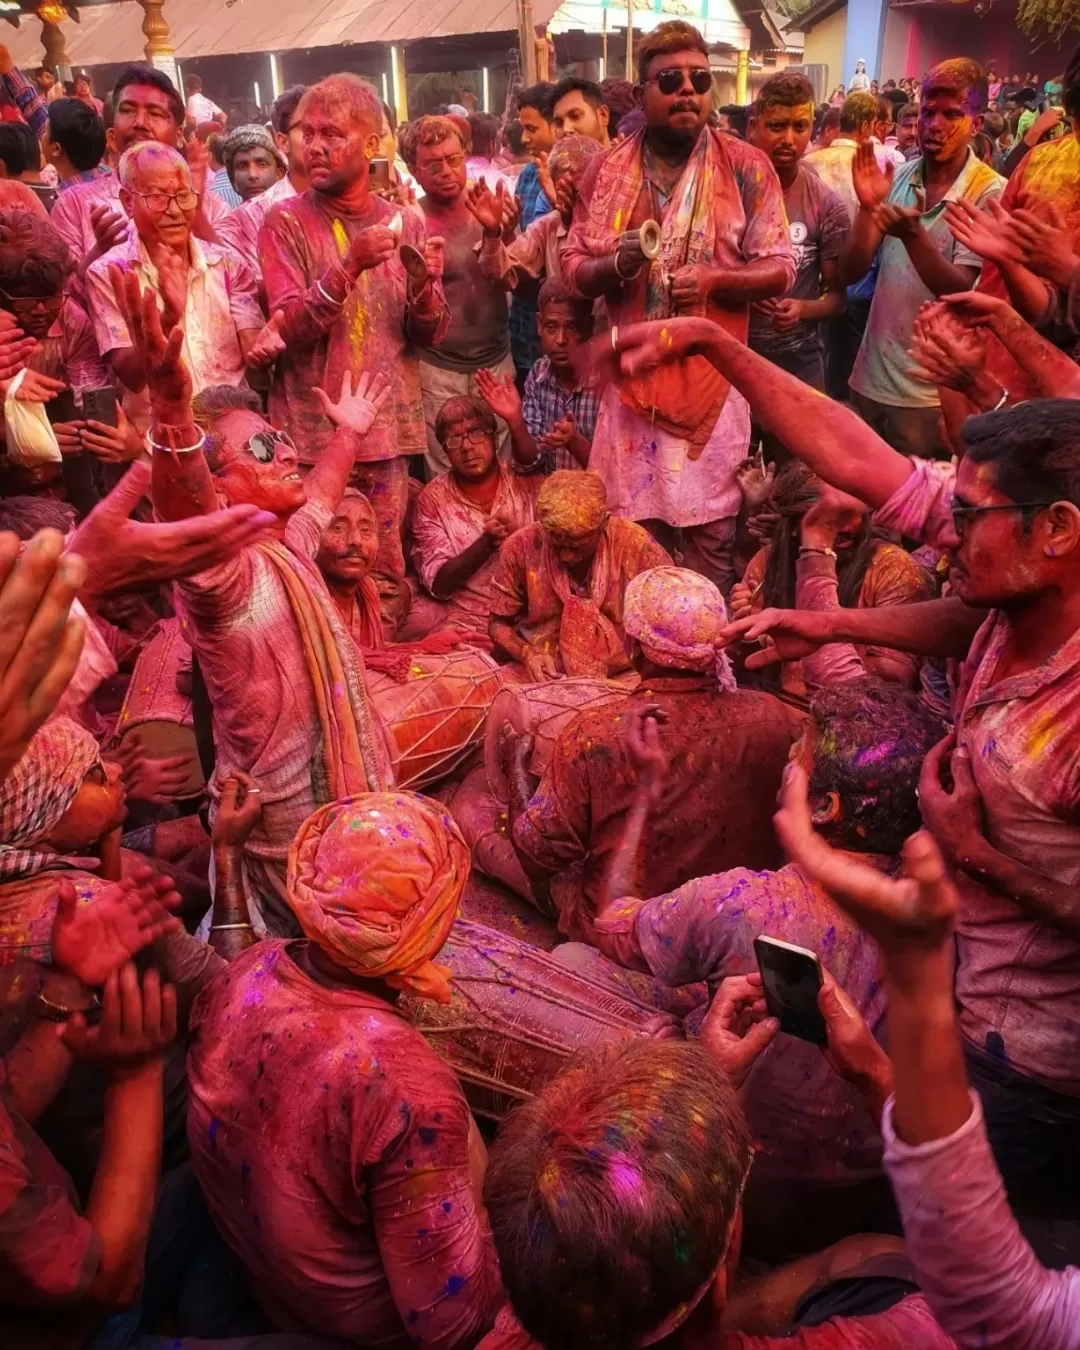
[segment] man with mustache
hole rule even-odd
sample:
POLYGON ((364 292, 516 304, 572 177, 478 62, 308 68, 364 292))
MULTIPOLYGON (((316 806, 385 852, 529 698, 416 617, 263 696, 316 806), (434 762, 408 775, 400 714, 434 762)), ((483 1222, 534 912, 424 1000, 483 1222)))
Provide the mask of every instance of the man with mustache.
POLYGON ((948 202, 967 201, 977 208, 1001 194, 1006 181, 975 155, 970 144, 980 129, 987 103, 989 81, 977 62, 959 58, 942 62, 928 72, 922 91, 918 128, 921 156, 891 173, 880 170, 871 144, 858 147, 853 163, 853 183, 860 205, 841 262, 841 277, 850 285, 867 273, 880 249, 879 272, 866 329, 850 380, 853 407, 882 437, 902 453, 930 458, 947 457, 938 428, 940 401, 936 388, 916 378, 908 351, 916 318, 925 301, 970 289, 980 273, 982 258, 950 233, 948 202))
MULTIPOLYGON (((605 296, 612 319, 611 346, 617 352, 619 326, 644 318, 666 318, 679 313, 709 315, 745 341, 750 303, 786 293, 796 276, 779 181, 762 152, 708 126, 712 81, 706 44, 698 31, 683 21, 662 22, 639 46, 639 74, 646 125, 592 165, 583 177, 563 260, 565 281, 587 297, 605 296), (661 223, 660 256, 649 264, 640 247, 638 228, 650 218, 661 223)), ((692 358, 640 377, 616 379, 604 390, 589 467, 605 482, 611 514, 642 523, 668 549, 681 530, 684 565, 712 579, 725 594, 734 579, 732 559, 735 521, 740 501, 734 471, 749 449, 750 421, 746 403, 710 365, 692 358)))

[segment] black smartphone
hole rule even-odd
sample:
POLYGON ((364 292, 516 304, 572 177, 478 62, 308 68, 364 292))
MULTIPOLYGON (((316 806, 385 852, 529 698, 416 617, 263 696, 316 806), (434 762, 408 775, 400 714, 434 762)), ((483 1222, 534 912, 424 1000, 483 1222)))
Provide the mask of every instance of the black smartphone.
POLYGON ((817 954, 807 949, 768 936, 760 936, 753 940, 769 1014, 779 1020, 782 1031, 822 1047, 827 1045, 827 1027, 818 1006, 818 997, 823 981, 821 964, 817 954))
POLYGON ((369 173, 370 185, 373 190, 388 190, 391 185, 390 161, 384 157, 375 157, 370 162, 369 173))
POLYGON ((74 395, 70 389, 65 389, 45 405, 47 418, 52 425, 66 424, 79 420, 80 415, 77 408, 74 395))
POLYGON ((112 386, 84 390, 82 398, 83 418, 112 427, 118 426, 117 405, 117 390, 112 386))

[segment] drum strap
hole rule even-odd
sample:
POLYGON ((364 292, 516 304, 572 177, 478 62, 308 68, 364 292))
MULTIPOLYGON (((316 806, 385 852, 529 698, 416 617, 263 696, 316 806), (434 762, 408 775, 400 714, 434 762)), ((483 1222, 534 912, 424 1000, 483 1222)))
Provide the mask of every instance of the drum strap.
POLYGON ((191 696, 193 724, 200 763, 205 780, 209 784, 216 765, 216 754, 213 731, 212 710, 211 705, 197 654, 192 650, 192 673, 191 696))

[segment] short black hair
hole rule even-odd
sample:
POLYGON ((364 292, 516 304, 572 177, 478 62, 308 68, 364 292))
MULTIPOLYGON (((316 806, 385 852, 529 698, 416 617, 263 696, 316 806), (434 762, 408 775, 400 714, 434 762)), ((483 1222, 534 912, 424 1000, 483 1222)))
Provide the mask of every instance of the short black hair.
POLYGON ((1067 64, 1062 79, 1063 89, 1061 103, 1070 118, 1080 118, 1080 46, 1078 46, 1067 64))
POLYGON ((604 91, 598 83, 581 77, 570 75, 562 78, 554 87, 551 100, 552 114, 556 103, 568 94, 575 91, 580 92, 584 98, 594 109, 604 105, 606 101, 604 91))
POLYGON ((745 137, 748 124, 747 110, 744 106, 733 104, 727 104, 718 108, 716 113, 727 116, 730 130, 740 137, 745 137))
POLYGON ((515 119, 508 122, 504 128, 504 136, 511 153, 515 156, 521 156, 525 151, 522 135, 523 130, 521 122, 515 119))
POLYGON ((475 113, 468 117, 474 156, 490 159, 498 148, 499 132, 499 121, 493 114, 475 113))
POLYGON ((41 162, 39 142, 31 129, 25 122, 0 122, 0 162, 4 163, 9 177, 16 178, 28 170, 39 170, 41 162))
POLYGON ((1068 501, 1080 507, 1080 401, 1062 398, 1030 400, 1009 409, 967 418, 960 434, 971 463, 992 465, 993 486, 1012 501, 1068 501))
POLYGON ((983 131, 993 142, 1005 131, 1005 118, 999 113, 995 111, 988 111, 984 116, 983 131))
POLYGON ((839 108, 829 106, 825 109, 821 115, 817 131, 818 136, 826 130, 834 127, 839 129, 841 121, 841 113, 839 108))
POLYGON ((109 100, 114 114, 120 97, 126 88, 137 85, 154 87, 168 96, 171 111, 178 129, 184 125, 186 114, 185 104, 169 77, 163 72, 143 63, 133 63, 123 68, 118 75, 109 100))
POLYGON ((544 120, 550 122, 552 118, 553 100, 552 96, 556 86, 552 83, 542 81, 521 90, 517 95, 516 106, 519 112, 525 108, 530 107, 536 110, 544 120))
POLYGON ((765 107, 774 106, 790 108, 814 103, 813 89, 808 79, 800 73, 786 71, 773 76, 762 85, 752 108, 755 117, 760 116, 765 107))
POLYGON ((286 134, 294 114, 308 87, 301 84, 295 84, 283 92, 275 99, 271 109, 270 119, 273 130, 282 135, 286 134))
POLYGON ((444 402, 436 417, 434 427, 436 438, 443 444, 449 427, 466 417, 472 416, 480 419, 485 430, 494 437, 497 430, 497 423, 494 414, 485 402, 475 397, 467 395, 451 397, 444 402))
POLYGON ((898 111, 896 121, 900 122, 911 116, 918 117, 919 113, 919 105, 915 103, 905 103, 898 111))
POLYGON ((51 138, 62 150, 77 171, 84 172, 94 169, 101 163, 106 151, 106 131, 104 121, 91 106, 79 99, 62 98, 47 104, 49 133, 51 138))
POLYGON ((988 105, 989 82, 984 69, 977 61, 961 57, 940 61, 928 71, 922 83, 922 96, 924 100, 934 91, 968 93, 970 106, 976 114, 984 113, 988 105))

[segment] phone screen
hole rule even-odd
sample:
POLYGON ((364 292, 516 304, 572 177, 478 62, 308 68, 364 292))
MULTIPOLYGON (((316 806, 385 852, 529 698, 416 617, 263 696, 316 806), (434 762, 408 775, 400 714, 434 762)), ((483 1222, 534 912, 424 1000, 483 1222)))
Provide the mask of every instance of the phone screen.
POLYGON ((821 1046, 827 1045, 827 1029, 817 1002, 822 982, 820 963, 814 953, 765 937, 755 939, 755 947, 769 1014, 777 1018, 784 1032, 821 1046))
POLYGON ((390 167, 389 160, 383 156, 371 159, 369 171, 370 182, 372 187, 378 189, 385 189, 390 187, 390 167))

